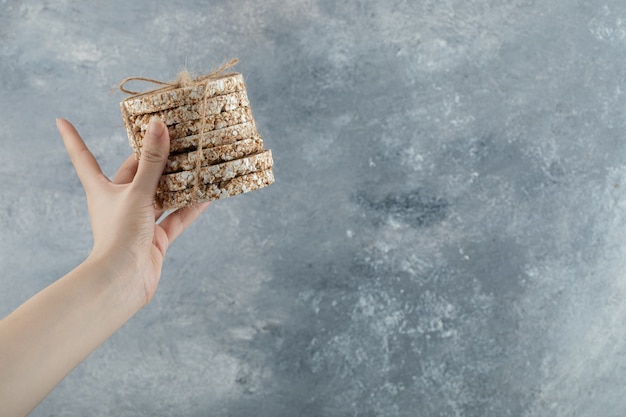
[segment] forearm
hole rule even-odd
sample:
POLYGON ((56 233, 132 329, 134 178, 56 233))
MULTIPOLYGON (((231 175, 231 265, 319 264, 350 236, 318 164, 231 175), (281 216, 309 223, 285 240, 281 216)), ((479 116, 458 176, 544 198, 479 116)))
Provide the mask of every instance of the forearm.
POLYGON ((31 411, 63 378, 131 317, 139 308, 123 299, 119 283, 126 277, 114 277, 104 261, 89 259, 72 271, 27 301, 0 322, 0 403, 2 407, 2 416, 22 416, 31 411))

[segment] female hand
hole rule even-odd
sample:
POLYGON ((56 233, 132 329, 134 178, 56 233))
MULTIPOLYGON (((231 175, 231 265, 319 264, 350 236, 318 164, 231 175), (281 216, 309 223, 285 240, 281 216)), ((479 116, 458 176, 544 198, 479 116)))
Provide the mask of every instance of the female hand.
POLYGON ((113 277, 119 287, 121 300, 127 302, 129 297, 141 307, 148 303, 155 293, 160 277, 164 257, 169 245, 209 206, 209 202, 179 209, 158 222, 163 213, 154 208, 154 198, 157 185, 165 166, 169 152, 169 134, 165 124, 156 120, 151 121, 144 139, 139 162, 132 155, 123 163, 111 181, 103 174, 97 162, 74 127, 67 120, 57 119, 57 126, 69 155, 86 193, 93 234, 94 244, 90 257, 110 266, 113 277))

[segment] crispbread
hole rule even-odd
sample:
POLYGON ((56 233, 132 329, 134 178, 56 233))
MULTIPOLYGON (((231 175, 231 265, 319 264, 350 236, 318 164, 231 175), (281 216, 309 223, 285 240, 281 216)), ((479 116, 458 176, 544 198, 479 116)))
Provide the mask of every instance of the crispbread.
POLYGON ((142 142, 150 121, 155 118, 165 123, 170 136, 170 155, 156 190, 155 207, 165 209, 174 209, 197 203, 236 195, 264 187, 274 182, 272 156, 270 150, 264 151, 263 140, 257 132, 242 74, 219 75, 238 61, 232 60, 215 71, 193 79, 186 73, 181 73, 175 82, 170 83, 139 77, 128 77, 119 85, 122 91, 133 95, 120 103, 125 128, 131 145, 137 158, 141 158, 142 142), (149 92, 137 94, 123 87, 126 83, 133 80, 153 82, 165 86, 149 92))
MULTIPOLYGON (((230 144, 202 149, 202 157, 201 166, 213 165, 219 163, 236 159, 263 151, 263 141, 260 136, 256 135, 254 137, 238 141, 230 144)), ((196 169, 197 163, 197 151, 195 150, 186 153, 178 154, 169 156, 164 172, 165 174, 196 169)))
POLYGON ((198 197, 194 199, 194 189, 190 188, 180 191, 157 193, 155 201, 155 204, 158 209, 166 210, 174 208, 179 208, 197 203, 229 197, 259 189, 271 184, 275 181, 272 168, 266 170, 255 172, 237 177, 220 183, 206 184, 199 185, 195 191, 198 197))
POLYGON ((197 149, 199 137, 202 136, 202 148, 208 148, 228 144, 247 138, 250 138, 258 134, 254 121, 247 122, 224 128, 206 132, 202 135, 193 135, 179 138, 171 139, 170 144, 170 153, 174 154, 197 149))
POLYGON ((135 115, 153 113, 177 107, 193 104, 203 100, 205 95, 205 84, 208 91, 206 91, 208 98, 235 92, 245 90, 245 86, 243 76, 238 73, 233 74, 227 74, 215 79, 210 80, 194 85, 156 93, 147 93, 130 97, 121 102, 122 114, 135 115))
MULTIPOLYGON (((204 126, 205 132, 224 128, 251 121, 253 120, 251 111, 249 107, 240 107, 231 111, 223 112, 216 115, 206 115, 204 126)), ((177 138, 199 134, 203 124, 201 120, 191 120, 167 127, 171 138, 177 138)), ((148 125, 141 125, 141 137, 143 137, 148 125)))
MULTIPOLYGON (((223 182, 248 173, 265 170, 272 167, 273 163, 271 151, 267 150, 260 153, 214 165, 212 165, 201 168, 199 183, 204 184, 223 182)), ((158 192, 178 191, 193 187, 195 182, 196 174, 195 170, 191 170, 163 175, 160 180, 157 188, 158 192)))
POLYGON ((217 96, 207 99, 206 102, 202 101, 193 104, 183 105, 173 108, 153 113, 138 115, 129 115, 129 121, 133 128, 148 124, 153 117, 155 117, 162 121, 167 125, 172 125, 187 121, 198 120, 204 116, 222 113, 224 111, 231 111, 239 107, 249 107, 250 103, 245 90, 217 96))
MULTIPOLYGON (((170 141, 194 135, 198 135, 203 127, 205 136, 211 131, 251 122, 254 123, 250 107, 239 107, 233 110, 223 112, 219 114, 209 115, 203 120, 192 120, 169 126, 167 126, 170 137, 170 141)), ((137 156, 139 156, 140 152, 141 143, 149 124, 129 128, 129 123, 125 118, 125 123, 130 144, 137 156)))

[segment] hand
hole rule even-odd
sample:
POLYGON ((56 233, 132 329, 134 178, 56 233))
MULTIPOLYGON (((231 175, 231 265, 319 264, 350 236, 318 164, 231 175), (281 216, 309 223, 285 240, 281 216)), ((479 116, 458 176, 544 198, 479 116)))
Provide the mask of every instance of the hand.
POLYGON ((117 330, 152 298, 158 284, 164 256, 170 243, 186 229, 209 204, 205 203, 176 211, 157 223, 163 213, 155 210, 153 204, 156 188, 166 162, 169 150, 169 139, 166 127, 161 122, 152 122, 144 141, 141 160, 137 163, 133 156, 124 162, 112 181, 103 174, 96 161, 73 126, 65 120, 59 119, 57 125, 71 159, 86 192, 94 239, 94 247, 88 258, 74 269, 26 301, 0 322, 0 415, 25 416, 75 367, 117 330))
POLYGON ((90 257, 110 266, 113 278, 120 289, 120 297, 127 302, 129 297, 141 307, 148 303, 155 293, 160 277, 164 256, 169 246, 207 207, 210 203, 203 203, 179 209, 157 223, 163 212, 154 208, 154 197, 159 179, 164 169, 169 152, 169 136, 166 126, 158 121, 151 121, 144 139, 139 162, 132 155, 122 164, 112 181, 103 174, 97 162, 74 127, 65 119, 57 119, 57 126, 69 155, 86 193, 93 234, 94 244, 90 257))

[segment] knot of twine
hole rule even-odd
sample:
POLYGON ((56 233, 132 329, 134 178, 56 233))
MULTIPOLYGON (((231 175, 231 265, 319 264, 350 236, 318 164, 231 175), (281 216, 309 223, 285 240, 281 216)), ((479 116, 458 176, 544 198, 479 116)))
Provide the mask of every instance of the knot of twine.
POLYGON ((138 96, 157 93, 191 86, 197 85, 203 82, 205 83, 211 80, 216 79, 224 75, 223 72, 240 62, 235 58, 225 63, 217 69, 212 71, 208 74, 198 76, 194 78, 188 71, 181 71, 175 81, 169 82, 160 81, 155 79, 142 77, 128 77, 122 80, 119 85, 120 92, 121 91, 132 96, 128 98, 131 98, 138 96), (134 91, 126 89, 124 85, 131 81, 143 81, 164 86, 159 88, 143 92, 134 91))
MULTIPOLYGON (((123 92, 131 95, 129 98, 139 97, 145 95, 159 93, 176 89, 204 84, 205 88, 200 115, 201 113, 201 125, 196 152, 196 163, 194 175, 194 185, 192 191, 192 198, 191 205, 198 202, 201 194, 199 190, 203 145, 205 137, 207 102, 209 98, 209 88, 207 88, 209 82, 225 75, 224 72, 238 63, 238 59, 234 58, 208 74, 192 77, 188 71, 181 71, 178 76, 177 80, 170 82, 165 82, 149 78, 139 77, 128 77, 121 81, 118 88, 123 92), (129 81, 143 81, 164 86, 144 92, 138 92, 129 90, 124 87, 129 81)), ((135 138, 134 139, 137 151, 141 155, 140 148, 135 138)))

